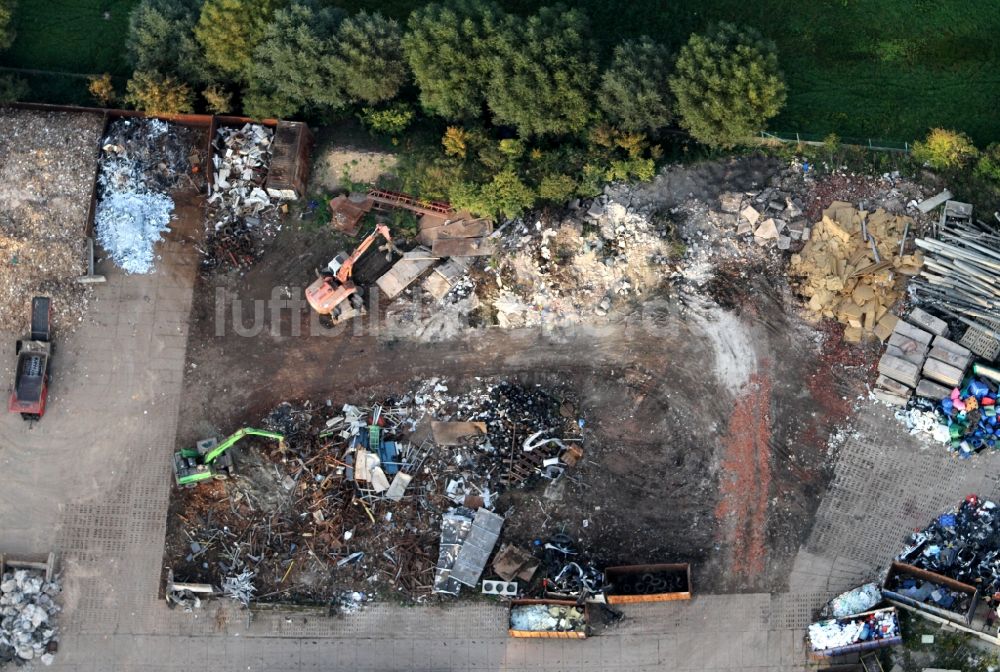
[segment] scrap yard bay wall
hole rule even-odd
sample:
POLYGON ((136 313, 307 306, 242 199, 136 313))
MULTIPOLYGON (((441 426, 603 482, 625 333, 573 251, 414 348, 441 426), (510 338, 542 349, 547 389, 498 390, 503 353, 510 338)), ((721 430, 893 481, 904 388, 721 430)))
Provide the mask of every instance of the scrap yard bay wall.
MULTIPOLYGON (((303 196, 305 184, 308 178, 308 163, 313 137, 307 126, 300 122, 285 122, 275 119, 254 120, 248 117, 224 115, 186 114, 150 114, 141 111, 29 103, 13 103, 8 106, 15 109, 78 114, 99 114, 103 116, 101 140, 106 137, 110 124, 119 119, 134 118, 156 119, 193 128, 206 129, 206 143, 203 149, 208 162, 207 183, 209 191, 213 187, 214 171, 212 144, 218 128, 222 126, 236 126, 252 122, 273 129, 293 129, 297 131, 292 140, 294 156, 282 157, 278 186, 287 191, 294 191, 303 196)), ((100 173, 100 161, 95 162, 93 181, 84 234, 89 237, 93 237, 98 195, 98 177, 100 173)))

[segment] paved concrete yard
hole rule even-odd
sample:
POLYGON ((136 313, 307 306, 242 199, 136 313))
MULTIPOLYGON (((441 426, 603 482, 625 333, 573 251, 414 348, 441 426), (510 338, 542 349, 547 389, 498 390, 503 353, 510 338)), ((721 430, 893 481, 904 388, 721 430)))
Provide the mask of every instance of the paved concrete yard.
MULTIPOLYGON (((938 448, 922 449, 880 409, 866 404, 839 456, 834 484, 822 504, 810 539, 797 557, 788 594, 699 595, 689 603, 634 606, 626 609, 627 619, 616 628, 583 642, 513 640, 506 637, 504 609, 484 604, 428 609, 376 605, 353 617, 333 618, 264 612, 248 624, 245 613, 215 604, 194 615, 169 610, 157 598, 170 477, 197 252, 172 233, 153 276, 128 278, 106 267, 110 282, 97 288, 98 300, 75 334, 58 336, 50 412, 33 428, 6 414, 0 420, 0 458, 3 468, 0 508, 4 551, 30 554, 56 549, 64 569, 65 595, 61 647, 54 669, 89 671, 122 670, 439 670, 801 670, 804 663, 803 634, 812 612, 831 595, 869 577, 895 553, 905 534, 971 492, 996 497, 1000 460, 994 455, 960 463, 938 448)), ((14 333, 0 339, 0 360, 12 363, 14 333)))

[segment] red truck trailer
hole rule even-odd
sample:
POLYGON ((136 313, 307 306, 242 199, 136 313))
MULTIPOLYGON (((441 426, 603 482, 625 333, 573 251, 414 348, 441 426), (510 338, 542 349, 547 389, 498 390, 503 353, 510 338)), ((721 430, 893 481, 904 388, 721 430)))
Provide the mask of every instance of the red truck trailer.
POLYGON ((14 385, 10 395, 8 408, 10 412, 20 413, 24 420, 31 421, 40 419, 44 413, 47 399, 52 347, 50 329, 51 302, 49 297, 36 297, 32 299, 31 330, 29 338, 17 341, 16 346, 17 365, 16 364, 14 385))

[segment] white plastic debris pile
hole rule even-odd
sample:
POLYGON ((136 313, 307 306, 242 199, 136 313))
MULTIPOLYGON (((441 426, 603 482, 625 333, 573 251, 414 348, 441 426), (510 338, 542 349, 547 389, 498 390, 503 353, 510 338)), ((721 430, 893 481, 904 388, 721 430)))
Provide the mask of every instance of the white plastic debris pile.
POLYGON ((235 220, 244 220, 248 225, 261 224, 261 216, 275 207, 264 188, 271 159, 272 130, 259 124, 246 123, 240 128, 220 127, 213 144, 214 152, 213 158, 214 178, 208 201, 213 210, 213 219, 215 230, 235 220))
POLYGON ((56 643, 57 629, 53 621, 60 608, 54 600, 61 590, 58 580, 46 583, 42 572, 31 570, 17 570, 4 573, 0 586, 0 664, 14 660, 19 662, 39 660, 46 665, 52 664, 56 643))
POLYGON ((180 141, 176 140, 168 123, 156 119, 124 120, 113 122, 104 143, 98 180, 100 198, 97 204, 95 223, 98 241, 115 263, 127 273, 142 274, 152 272, 155 260, 154 247, 168 230, 175 204, 165 190, 175 185, 177 176, 185 174, 180 141), (156 148, 171 149, 161 161, 156 148))
POLYGON ((882 600, 881 592, 875 583, 867 583, 837 596, 831 602, 832 617, 837 618, 843 618, 868 611, 878 605, 882 600))
POLYGON ((808 636, 813 651, 834 651, 862 643, 883 640, 897 640, 900 636, 899 622, 895 609, 889 608, 874 611, 843 619, 831 619, 811 624, 808 629, 808 636))
POLYGON ((585 613, 582 607, 576 606, 549 605, 543 604, 534 604, 530 605, 517 605, 512 607, 510 615, 510 630, 534 632, 555 632, 582 631, 586 625, 585 613))

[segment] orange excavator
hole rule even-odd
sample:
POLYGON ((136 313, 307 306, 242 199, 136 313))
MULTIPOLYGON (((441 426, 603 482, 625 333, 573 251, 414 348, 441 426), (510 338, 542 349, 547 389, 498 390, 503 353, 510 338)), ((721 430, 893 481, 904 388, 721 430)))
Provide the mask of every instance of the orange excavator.
POLYGON ((361 307, 357 296, 357 288, 352 279, 353 266, 367 249, 381 236, 385 239, 387 244, 379 249, 386 249, 386 259, 390 260, 393 252, 398 251, 392 240, 388 227, 380 223, 358 246, 349 257, 346 252, 340 252, 329 262, 328 266, 318 272, 319 277, 306 289, 305 294, 307 301, 316 312, 330 317, 334 325, 359 314, 361 307), (352 297, 351 303, 346 301, 352 297))

